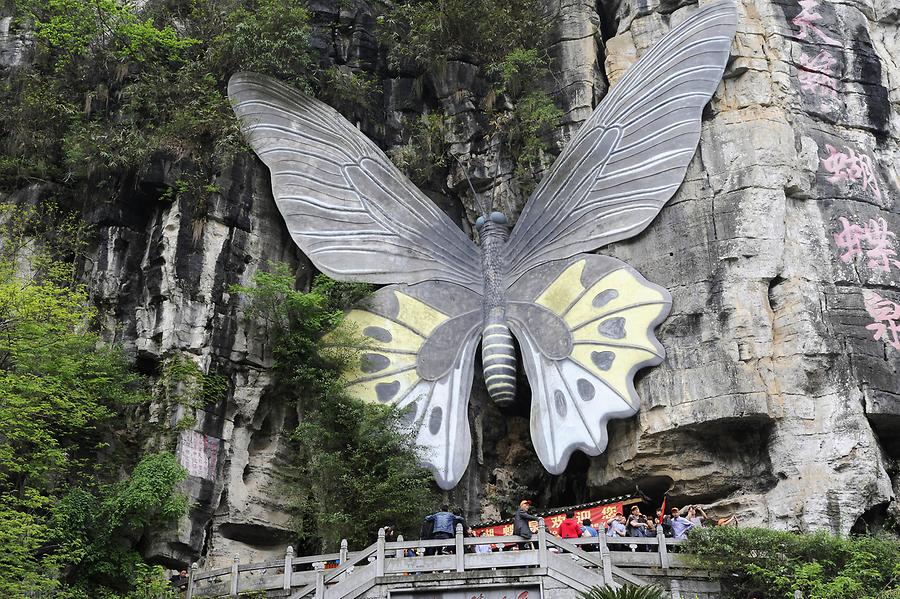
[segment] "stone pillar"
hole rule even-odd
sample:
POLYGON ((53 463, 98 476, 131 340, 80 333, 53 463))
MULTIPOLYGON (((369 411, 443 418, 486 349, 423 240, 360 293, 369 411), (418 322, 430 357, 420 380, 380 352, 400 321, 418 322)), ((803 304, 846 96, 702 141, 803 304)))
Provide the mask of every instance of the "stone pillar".
POLYGON ((546 527, 544 519, 540 518, 538 521, 538 557, 539 567, 546 568, 548 563, 548 552, 546 527))
POLYGON ((190 569, 188 573, 188 582, 187 586, 186 599, 193 599, 193 594, 194 580, 196 572, 198 568, 198 562, 191 563, 190 569))
POLYGON ((292 546, 288 546, 286 551, 284 563, 283 590, 288 590, 291 588, 293 567, 292 560, 293 560, 294 550, 292 546))
POLYGON ((378 532, 375 563, 376 576, 384 576, 385 544, 385 532, 384 528, 380 528, 378 532))
POLYGON ((601 530, 598 536, 598 541, 603 571, 603 576, 604 582, 607 586, 611 586, 613 582, 611 558, 606 538, 605 531, 601 530))
POLYGON ((316 573, 315 586, 315 599, 323 599, 325 590, 325 584, 324 580, 325 570, 325 562, 317 562, 313 564, 316 573))
POLYGON ((230 593, 233 598, 238 596, 239 583, 238 585, 239 569, 239 557, 236 553, 233 559, 233 561, 231 572, 231 591, 230 593))
POLYGON ((664 569, 669 569, 669 559, 667 554, 666 537, 665 537, 662 524, 660 523, 657 527, 657 531, 658 549, 660 561, 660 566, 664 569))
POLYGON ((462 524, 457 524, 455 531, 455 544, 456 566, 456 572, 464 572, 464 552, 463 533, 462 524))

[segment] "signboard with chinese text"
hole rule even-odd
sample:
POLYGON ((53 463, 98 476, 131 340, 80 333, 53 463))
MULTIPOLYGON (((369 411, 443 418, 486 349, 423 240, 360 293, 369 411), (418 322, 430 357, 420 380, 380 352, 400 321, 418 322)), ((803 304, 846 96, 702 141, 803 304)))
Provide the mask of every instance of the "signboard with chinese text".
POLYGON ((409 590, 390 592, 390 599, 541 599, 542 593, 539 585, 527 585, 519 586, 503 585, 501 586, 494 586, 472 587, 464 589, 442 589, 438 588, 418 591, 409 590))
POLYGON ((180 464, 186 469, 189 475, 215 481, 218 457, 221 440, 193 430, 181 432, 176 451, 180 464))
MULTIPOLYGON (((617 513, 623 511, 624 506, 634 503, 638 503, 640 499, 626 499, 626 500, 575 509, 575 517, 579 523, 585 519, 590 519, 593 526, 603 525, 617 513)), ((513 524, 511 521, 496 524, 491 526, 473 527, 478 536, 508 536, 513 535, 513 524)), ((561 508, 561 511, 541 515, 545 522, 548 532, 557 535, 559 526, 565 518, 565 508, 561 508)), ((528 524, 533 532, 537 532, 537 523, 533 521, 528 524)))

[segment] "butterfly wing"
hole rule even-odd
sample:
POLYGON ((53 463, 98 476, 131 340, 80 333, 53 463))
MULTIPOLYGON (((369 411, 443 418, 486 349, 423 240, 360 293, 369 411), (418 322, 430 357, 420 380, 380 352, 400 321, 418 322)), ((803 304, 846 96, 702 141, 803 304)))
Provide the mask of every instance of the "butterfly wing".
POLYGON ((411 286, 392 285, 379 290, 346 316, 345 320, 362 338, 365 344, 358 361, 345 376, 348 391, 360 399, 399 406, 415 432, 419 446, 424 450, 423 463, 433 471, 438 485, 451 490, 459 481, 467 466, 471 450, 467 406, 473 378, 474 356, 483 322, 481 296, 454 284, 431 281, 411 286))
POLYGON ((518 339, 532 392, 531 435, 537 453, 547 471, 556 474, 563 472, 572 452, 577 449, 589 455, 598 455, 605 450, 607 442, 606 424, 609 419, 629 417, 638 411, 640 401, 633 384, 634 375, 641 368, 657 364, 664 359, 664 350, 654 335, 654 329, 668 314, 672 299, 666 290, 645 280, 640 274, 619 260, 599 255, 582 255, 576 257, 539 266, 519 278, 509 291, 507 315, 510 328, 518 339))
POLYGON ((480 256, 475 245, 453 222, 397 170, 379 148, 330 107, 272 79, 252 73, 238 73, 229 80, 228 93, 249 144, 271 171, 274 196, 292 237, 319 270, 336 279, 377 283, 415 283, 436 278, 478 291, 481 287, 480 256))
POLYGON ((733 0, 708 5, 677 26, 630 68, 571 140, 526 205, 503 252, 510 282, 541 263, 567 258, 637 234, 649 224, 680 185, 699 140, 702 111, 721 79, 736 26, 736 10, 733 0))

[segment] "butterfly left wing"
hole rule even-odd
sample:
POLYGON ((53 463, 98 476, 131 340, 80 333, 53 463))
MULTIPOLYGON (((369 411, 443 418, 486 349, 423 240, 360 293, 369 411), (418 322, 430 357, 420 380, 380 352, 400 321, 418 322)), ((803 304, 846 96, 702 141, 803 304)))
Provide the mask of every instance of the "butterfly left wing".
POLYGON ((471 450, 467 405, 472 385, 475 353, 482 325, 481 296, 459 286, 437 280, 414 285, 392 285, 381 289, 347 314, 344 322, 361 335, 364 345, 357 363, 344 375, 348 391, 357 398, 400 407, 416 435, 417 443, 425 451, 421 461, 432 470, 439 487, 450 490, 459 482, 467 466, 471 450))
POLYGON ((654 329, 668 314, 672 299, 665 289, 647 281, 636 271, 619 260, 600 255, 581 255, 569 259, 545 264, 525 273, 509 289, 507 316, 509 327, 519 341, 526 373, 532 390, 531 435, 538 456, 548 471, 557 475, 564 470, 570 456, 576 449, 593 456, 604 452, 607 442, 606 424, 609 419, 630 417, 638 411, 640 401, 632 382, 638 369, 660 363, 664 357, 664 349, 654 335, 654 329))
POLYGON ((233 74, 228 85, 228 94, 247 141, 271 172, 273 196, 293 239, 318 269, 334 279, 384 284, 395 283, 413 284, 433 279, 452 282, 480 292, 482 284, 480 253, 474 243, 429 199, 393 165, 384 153, 370 140, 331 107, 273 79, 253 73, 233 74))

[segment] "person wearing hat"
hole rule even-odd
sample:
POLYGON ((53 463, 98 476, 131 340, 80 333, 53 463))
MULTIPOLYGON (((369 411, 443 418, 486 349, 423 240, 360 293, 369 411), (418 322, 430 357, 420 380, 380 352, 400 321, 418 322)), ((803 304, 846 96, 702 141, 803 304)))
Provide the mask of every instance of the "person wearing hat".
POLYGON ((527 521, 537 521, 539 518, 528 513, 528 510, 531 505, 531 501, 527 500, 520 501, 519 507, 515 513, 513 534, 522 537, 526 541, 520 544, 520 549, 533 549, 533 544, 529 541, 532 537, 532 532, 527 521))

